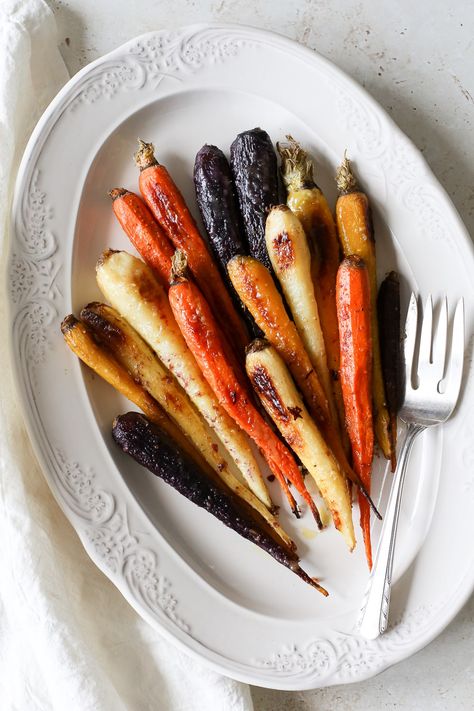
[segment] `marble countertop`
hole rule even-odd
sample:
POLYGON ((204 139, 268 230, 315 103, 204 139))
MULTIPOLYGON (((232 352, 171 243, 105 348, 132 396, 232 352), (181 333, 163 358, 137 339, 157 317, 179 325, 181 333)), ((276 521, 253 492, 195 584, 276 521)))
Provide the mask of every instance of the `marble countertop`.
MULTIPOLYGON (((470 231, 474 233, 474 3, 433 0, 417 3, 410 0, 303 0, 293 3, 276 0, 143 0, 133 4, 125 0, 99 3, 95 0, 48 0, 56 15, 61 39, 61 51, 71 74, 101 55, 136 35, 154 29, 207 21, 238 22, 277 31, 313 48, 334 62, 363 85, 423 152, 434 172, 448 192, 470 231)), ((473 597, 443 634, 421 652, 370 680, 362 683, 306 692, 282 692, 252 688, 255 711, 381 711, 398 710, 463 711, 473 709, 474 669, 474 601, 473 597)))

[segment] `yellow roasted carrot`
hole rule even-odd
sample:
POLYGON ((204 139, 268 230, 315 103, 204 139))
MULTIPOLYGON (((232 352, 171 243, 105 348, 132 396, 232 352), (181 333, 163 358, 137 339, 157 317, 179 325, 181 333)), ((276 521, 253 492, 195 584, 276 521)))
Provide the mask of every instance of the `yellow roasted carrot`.
POLYGON ((195 406, 226 448, 251 489, 266 505, 271 503, 258 465, 246 436, 221 407, 203 376, 180 331, 173 314, 165 291, 156 278, 151 268, 135 257, 127 253, 108 250, 100 259, 97 265, 97 282, 103 294, 112 305, 146 341, 169 371, 174 375, 195 406))
POLYGON ((161 427, 173 440, 176 444, 193 458, 196 452, 181 430, 158 403, 142 386, 133 379, 123 366, 119 364, 110 352, 95 341, 93 331, 85 324, 79 321, 72 313, 62 321, 61 329, 65 342, 74 353, 89 367, 124 396, 139 407, 146 416, 161 427))

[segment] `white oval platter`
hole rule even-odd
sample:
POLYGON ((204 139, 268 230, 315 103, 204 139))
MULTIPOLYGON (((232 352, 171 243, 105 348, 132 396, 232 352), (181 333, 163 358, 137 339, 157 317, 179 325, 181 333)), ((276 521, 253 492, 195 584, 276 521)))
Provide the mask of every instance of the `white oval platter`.
MULTIPOLYGON (((473 590, 474 418, 472 383, 465 385, 457 413, 445 427, 426 433, 417 444, 411 460, 398 544, 390 630, 377 641, 365 641, 352 632, 367 578, 362 545, 350 556, 334 529, 315 536, 310 518, 295 522, 283 510, 281 519, 298 540, 304 567, 321 578, 331 595, 325 599, 267 556, 146 473, 117 450, 110 436, 111 419, 130 406, 78 363, 64 345, 58 325, 65 315, 98 297, 93 265, 105 247, 131 249, 112 215, 107 189, 121 185, 137 190, 136 171, 131 158, 138 136, 155 143, 159 160, 168 166, 196 213, 191 176, 194 156, 204 142, 215 143, 227 151, 237 132, 260 125, 277 141, 291 132, 316 156, 318 182, 334 202, 333 173, 346 147, 373 202, 380 274, 390 267, 402 272, 404 305, 409 290, 466 299, 467 333, 472 333, 474 259, 471 244, 460 218, 418 151, 367 93, 328 61, 283 37, 246 27, 213 25, 150 33, 133 40, 82 70, 58 94, 37 125, 23 158, 17 182, 12 219, 13 237, 9 268, 9 294, 14 368, 30 435, 52 491, 94 561, 139 613, 171 641, 231 677, 258 685, 282 689, 303 689, 365 679, 422 648, 446 626, 473 590)), ((379 459, 374 472, 374 490, 383 511, 390 479, 379 459)))

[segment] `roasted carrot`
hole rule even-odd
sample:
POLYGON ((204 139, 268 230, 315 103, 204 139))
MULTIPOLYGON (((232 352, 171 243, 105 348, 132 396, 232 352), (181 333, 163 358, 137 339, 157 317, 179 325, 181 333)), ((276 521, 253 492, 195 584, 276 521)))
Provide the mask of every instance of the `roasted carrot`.
POLYGON ((163 286, 167 289, 171 268, 171 260, 174 250, 172 245, 164 231, 156 221, 147 206, 139 196, 123 188, 115 188, 108 192, 113 201, 113 210, 120 224, 135 248, 151 268, 155 271, 163 286))
MULTIPOLYGON (((355 254, 343 260, 338 270, 336 290, 336 298, 341 354, 340 376, 345 408, 347 426, 352 449, 354 468, 370 493, 371 469, 373 456, 374 438, 372 411, 372 367, 371 304, 368 270, 363 260, 355 254)), ((360 520, 368 565, 372 569, 372 556, 370 534, 370 510, 367 501, 359 494, 360 520)))
POLYGON ((254 258, 237 255, 228 264, 229 276, 240 298, 268 340, 278 351, 289 367, 306 400, 311 413, 320 423, 330 419, 329 407, 324 390, 315 371, 294 323, 287 314, 281 297, 269 271, 261 262, 254 258))
POLYGON ((179 383, 208 424, 214 429, 221 442, 225 446, 250 487, 263 502, 271 505, 265 483, 247 437, 218 403, 187 346, 175 320, 166 294, 150 267, 137 258, 125 252, 108 250, 99 259, 96 270, 97 282, 106 299, 139 334, 179 383))
POLYGON ((170 442, 163 431, 140 414, 130 412, 116 418, 113 425, 112 434, 115 441, 124 452, 198 506, 206 510, 227 526, 268 553, 280 563, 288 568, 306 582, 327 596, 327 591, 323 588, 298 565, 299 559, 294 550, 289 550, 274 538, 261 523, 257 523, 254 516, 250 516, 241 503, 232 494, 213 482, 182 452, 170 442))
POLYGON ((114 357, 109 350, 96 342, 93 331, 85 324, 80 322, 72 313, 61 322, 61 331, 67 345, 85 364, 128 399, 139 407, 148 418, 160 426, 177 445, 195 459, 198 453, 180 429, 159 404, 140 384, 136 382, 121 364, 114 357))
POLYGON ((345 256, 356 254, 364 260, 368 271, 370 290, 372 346, 373 350, 373 368, 372 383, 374 412, 375 432, 378 443, 386 459, 392 459, 392 443, 390 419, 387 407, 382 371, 377 310, 377 288, 375 243, 371 212, 368 197, 358 186, 349 161, 345 156, 336 176, 339 195, 336 205, 336 215, 338 231, 343 251, 345 256))
POLYGON ((263 264, 251 257, 236 256, 228 264, 229 276, 239 296, 254 318, 259 327, 287 365, 305 399, 309 410, 320 428, 325 439, 332 451, 345 475, 359 487, 365 494, 376 515, 380 517, 357 474, 350 466, 340 440, 338 431, 331 419, 325 394, 295 326, 286 313, 281 297, 269 272, 263 264))
POLYGON ((380 287, 377 302, 380 336, 381 358, 386 396, 391 425, 390 429, 391 443, 391 470, 395 472, 396 464, 397 414, 401 404, 401 336, 400 313, 400 284, 398 274, 392 270, 385 278, 380 287))
POLYGON ((289 445, 297 455, 315 481, 332 515, 335 526, 342 534, 350 550, 354 550, 355 542, 351 505, 347 480, 341 470, 333 454, 329 451, 320 431, 306 409, 286 366, 274 348, 266 341, 257 338, 247 349, 246 364, 247 373, 265 409, 289 445))
POLYGON ((324 194, 314 180, 313 163, 307 153, 291 136, 287 136, 288 143, 276 144, 282 160, 281 171, 284 183, 287 189, 287 204, 301 222, 307 237, 311 255, 311 274, 325 346, 328 367, 332 378, 332 387, 337 408, 343 442, 347 452, 349 443, 345 427, 345 419, 341 388, 339 381, 339 365, 340 361, 338 328, 335 298, 336 276, 340 261, 340 249, 334 217, 324 194))
POLYGON ((165 166, 159 164, 154 155, 154 148, 152 144, 139 141, 139 149, 134 159, 140 169, 139 185, 140 190, 149 208, 175 247, 183 251, 187 258, 189 268, 201 290, 205 296, 229 344, 233 346, 237 352, 239 360, 243 360, 245 347, 249 340, 245 327, 236 310, 218 269, 202 237, 182 195, 165 166))
POLYGON ((245 432, 256 442, 285 493, 294 513, 297 514, 297 507, 286 480, 288 478, 310 507, 319 527, 321 523, 318 511, 305 485, 300 471, 291 453, 270 428, 253 405, 250 395, 242 386, 227 357, 217 323, 203 295, 195 284, 185 277, 185 259, 178 251, 173 260, 174 278, 170 286, 169 295, 170 304, 174 315, 188 346, 220 404, 245 432))

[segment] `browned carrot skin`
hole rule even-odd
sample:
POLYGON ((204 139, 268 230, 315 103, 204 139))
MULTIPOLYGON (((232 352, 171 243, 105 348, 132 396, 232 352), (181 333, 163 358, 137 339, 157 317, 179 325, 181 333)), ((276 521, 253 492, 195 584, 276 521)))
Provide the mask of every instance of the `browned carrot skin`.
POLYGON ((345 418, 339 378, 340 351, 335 296, 337 272, 341 258, 336 226, 333 215, 325 196, 314 180, 313 171, 313 164, 309 156, 291 136, 287 136, 288 144, 276 144, 282 160, 282 175, 287 191, 287 204, 300 220, 307 237, 311 253, 311 271, 320 322, 325 344, 328 365, 333 381, 333 390, 338 412, 343 442, 347 452, 348 439, 345 430, 345 418))
POLYGON ((135 157, 136 162, 140 169, 139 185, 141 193, 151 211, 175 247, 185 253, 189 268, 211 307, 227 340, 237 351, 239 358, 243 360, 245 347, 249 341, 248 335, 242 321, 238 315, 231 298, 227 291, 219 271, 202 237, 181 193, 166 168, 155 159, 153 145, 140 140, 140 148, 135 157))
POLYGON ((390 432, 391 425, 387 407, 381 362, 379 331, 377 315, 377 295, 376 252, 371 210, 368 197, 359 187, 351 167, 350 162, 345 155, 343 162, 337 172, 336 178, 339 194, 336 205, 336 218, 339 237, 345 257, 355 253, 365 261, 369 277, 371 304, 371 322, 373 349, 373 374, 372 379, 375 434, 379 445, 385 457, 391 460, 392 452, 392 438, 390 432))
POLYGON ((139 407, 149 419, 158 424, 179 447, 195 460, 208 472, 212 470, 189 441, 182 431, 167 414, 155 399, 146 392, 115 359, 108 349, 102 344, 97 343, 92 329, 71 314, 64 319, 61 324, 61 331, 67 345, 83 362, 119 392, 139 407))
POLYGON ((174 251, 173 247, 167 236, 154 218, 147 206, 139 196, 122 188, 115 188, 108 193, 113 201, 114 214, 133 245, 146 262, 154 269, 163 286, 167 289, 171 270, 171 261, 174 251))
POLYGON ((321 423, 329 418, 329 407, 324 391, 305 349, 294 323, 290 320, 278 290, 268 269, 258 259, 238 255, 229 261, 228 270, 231 281, 244 304, 249 310, 261 330, 287 363, 301 390, 314 417, 321 423))
MULTIPOLYGON (((354 468, 362 480, 366 488, 370 493, 371 472, 374 444, 374 435, 372 413, 372 348, 371 325, 371 302, 368 270, 363 260, 355 254, 343 260, 338 270, 336 290, 336 297, 341 353, 340 377, 345 407, 347 427, 352 448, 354 468)), ((359 493, 360 519, 368 565, 372 569, 372 556, 370 534, 370 509, 367 500, 359 493)))
POLYGON ((390 432, 391 440, 391 469, 394 473, 396 466, 397 414, 400 407, 401 395, 401 329, 400 306, 400 284, 398 274, 392 270, 385 278, 380 287, 377 301, 379 324, 382 368, 388 409, 391 422, 390 432))
POLYGON ((178 272, 170 286, 169 297, 171 308, 182 333, 201 370, 221 405, 236 422, 257 444, 283 489, 293 511, 297 516, 297 507, 286 480, 288 478, 311 508, 319 527, 322 526, 319 513, 305 485, 300 471, 290 452, 263 419, 252 403, 250 395, 242 386, 227 357, 223 341, 216 321, 204 297, 195 284, 182 276, 178 272))
MULTIPOLYGON (((345 475, 360 487, 360 479, 350 466, 340 440, 338 431, 331 420, 327 400, 294 323, 289 319, 280 296, 269 272, 263 264, 251 257, 236 256, 228 264, 229 276, 244 305, 248 308, 259 327, 287 364, 303 396, 310 411, 345 475)), ((375 507, 371 504, 378 517, 375 507)))

